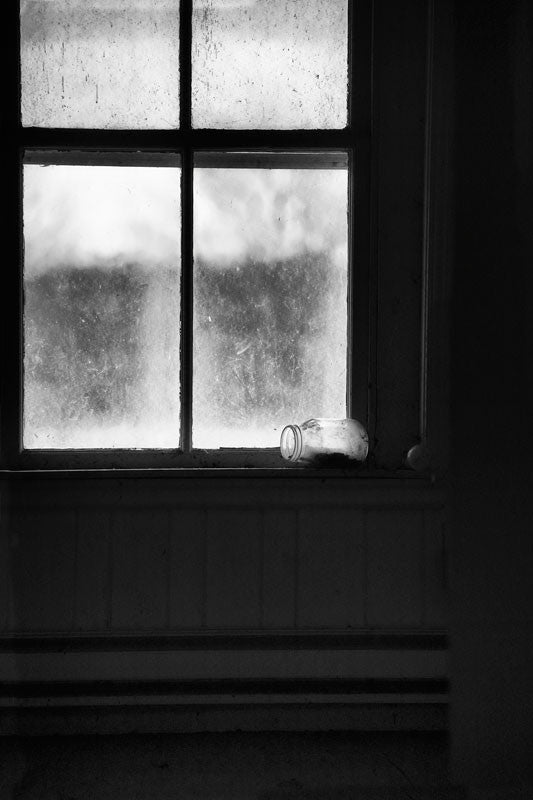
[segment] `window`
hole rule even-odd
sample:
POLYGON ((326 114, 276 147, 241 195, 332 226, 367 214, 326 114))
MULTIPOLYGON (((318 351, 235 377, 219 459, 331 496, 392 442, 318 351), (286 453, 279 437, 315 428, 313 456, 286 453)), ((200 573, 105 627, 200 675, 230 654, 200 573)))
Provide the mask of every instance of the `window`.
POLYGON ((17 36, 4 52, 7 70, 18 78, 6 98, 6 188, 21 200, 9 210, 5 225, 21 268, 6 275, 4 299, 20 295, 17 338, 4 314, 3 455, 8 466, 68 467, 283 466, 278 449, 280 427, 313 416, 355 416, 368 428, 372 445, 370 467, 398 470, 408 448, 422 437, 427 419, 427 259, 430 252, 427 159, 431 155, 427 98, 432 20, 412 5, 403 16, 394 4, 312 0, 90 0, 26 0, 6 18, 17 36))

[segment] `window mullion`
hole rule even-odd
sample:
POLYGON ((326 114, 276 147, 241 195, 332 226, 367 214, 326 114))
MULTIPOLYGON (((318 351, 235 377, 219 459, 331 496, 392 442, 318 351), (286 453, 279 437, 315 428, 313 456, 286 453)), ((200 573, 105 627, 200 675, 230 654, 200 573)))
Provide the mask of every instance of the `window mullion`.
POLYGON ((192 445, 192 332, 193 315, 192 298, 193 236, 193 157, 191 148, 187 148, 182 153, 181 182, 181 220, 182 258, 181 281, 181 403, 181 434, 180 447, 185 452, 190 452, 192 445))
POLYGON ((192 278, 193 256, 193 153, 191 145, 191 57, 192 31, 192 0, 181 0, 180 9, 180 133, 182 138, 181 195, 181 238, 182 242, 180 339, 181 343, 181 415, 180 448, 186 453, 190 453, 192 446, 192 357, 193 291, 192 278))

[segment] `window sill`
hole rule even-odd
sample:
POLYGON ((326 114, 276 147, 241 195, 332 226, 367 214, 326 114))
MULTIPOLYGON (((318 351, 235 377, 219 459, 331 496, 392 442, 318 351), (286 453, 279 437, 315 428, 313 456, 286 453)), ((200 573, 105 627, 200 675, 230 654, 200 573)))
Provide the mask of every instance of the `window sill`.
POLYGON ((7 491, 15 504, 27 507, 75 509, 82 507, 146 509, 147 505, 162 510, 174 511, 185 508, 220 508, 259 509, 316 507, 411 510, 444 507, 446 503, 445 481, 436 481, 432 476, 405 470, 390 472, 292 468, 228 468, 218 469, 157 469, 25 469, 0 472, 0 484, 8 485, 7 491))
POLYGON ((7 469, 0 469, 0 478, 51 478, 138 479, 186 479, 190 478, 223 479, 286 479, 345 480, 376 484, 405 482, 431 486, 436 483, 436 476, 430 472, 416 472, 407 468, 395 470, 372 470, 361 468, 342 468, 289 465, 277 467, 236 466, 222 467, 51 467, 26 467, 7 469))

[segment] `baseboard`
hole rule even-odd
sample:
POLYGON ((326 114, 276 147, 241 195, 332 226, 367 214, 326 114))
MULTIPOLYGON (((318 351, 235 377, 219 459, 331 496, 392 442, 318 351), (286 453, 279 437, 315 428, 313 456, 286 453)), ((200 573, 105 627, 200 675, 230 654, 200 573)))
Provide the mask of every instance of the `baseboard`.
POLYGON ((447 726, 447 655, 444 636, 403 634, 282 634, 268 635, 226 634, 168 637, 138 636, 10 636, 0 641, 0 735, 33 735, 89 733, 297 730, 445 730, 447 726))
POLYGON ((156 705, 153 697, 136 697, 133 703, 126 704, 116 698, 98 699, 91 697, 91 702, 84 702, 84 698, 76 698, 76 704, 47 704, 4 707, 0 709, 0 735, 70 735, 101 734, 248 731, 441 731, 447 730, 447 706, 445 700, 428 702, 418 699, 414 702, 405 696, 400 703, 394 697, 374 699, 367 703, 364 698, 324 702, 321 697, 301 698, 255 698, 251 701, 233 697, 228 703, 224 697, 216 697, 216 703, 167 702, 163 697, 156 705))

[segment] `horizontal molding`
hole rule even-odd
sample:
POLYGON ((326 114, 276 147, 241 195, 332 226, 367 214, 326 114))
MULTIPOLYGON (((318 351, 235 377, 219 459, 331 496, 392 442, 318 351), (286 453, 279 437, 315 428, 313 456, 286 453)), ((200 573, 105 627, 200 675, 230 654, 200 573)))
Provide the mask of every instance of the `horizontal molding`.
POLYGON ((89 142, 92 149, 147 149, 179 151, 184 148, 203 149, 233 149, 244 150, 248 148, 266 149, 270 148, 291 149, 318 148, 331 149, 352 148, 367 132, 363 123, 359 122, 354 128, 322 130, 316 129, 291 130, 287 129, 263 130, 259 129, 243 130, 197 129, 147 130, 22 128, 18 133, 19 143, 25 147, 34 149, 53 147, 60 149, 87 148, 89 142))
POLYGON ((116 150, 110 151, 89 149, 83 150, 60 150, 51 148, 46 150, 26 149, 24 153, 23 165, 47 165, 101 166, 105 165, 122 166, 174 167, 178 169, 181 165, 181 158, 179 153, 150 151, 146 152, 136 151, 125 151, 116 150))
POLYGON ((302 649, 289 648, 268 650, 261 649, 249 650, 142 650, 35 652, 0 652, 0 681, 11 683, 93 681, 128 681, 183 682, 204 680, 263 681, 330 681, 334 675, 337 680, 365 681, 369 680, 442 680, 448 676, 448 652, 440 650, 302 649))
POLYGON ((203 699, 221 697, 248 702, 251 696, 270 697, 285 701, 286 696, 314 698, 321 702, 328 696, 342 697, 342 702, 347 702, 355 696, 405 696, 420 695, 433 698, 433 702, 445 702, 449 687, 446 679, 405 679, 387 680, 370 678, 363 680, 332 679, 314 680, 246 680, 132 681, 50 681, 45 684, 41 681, 4 681, 0 686, 0 698, 89 698, 160 697, 185 699, 200 695, 203 699))
POLYGON ((49 653, 119 651, 236 650, 428 650, 447 650, 449 638, 444 630, 431 631, 327 631, 279 631, 271 632, 243 631, 224 631, 139 634, 123 633, 101 634, 12 634, 0 636, 0 652, 27 653, 49 653))
POLYGON ((30 707, 0 708, 0 735, 49 735, 207 732, 238 731, 445 731, 449 722, 446 704, 436 703, 397 702, 351 703, 309 703, 305 697, 299 702, 276 702, 251 704, 167 705, 146 704, 141 701, 131 705, 98 705, 94 702, 84 707, 30 707))
POLYGON ((353 508, 391 509, 444 508, 447 494, 443 487, 436 487, 425 481, 413 479, 374 479, 315 476, 311 473, 255 476, 252 470, 243 470, 237 475, 175 475, 167 475, 159 470, 152 476, 120 477, 108 472, 99 473, 100 477, 71 473, 53 476, 46 473, 27 475, 16 473, 0 482, 8 488, 9 502, 13 510, 24 509, 40 510, 66 508, 107 508, 117 510, 144 508, 196 508, 251 507, 257 508, 340 505, 353 508))

